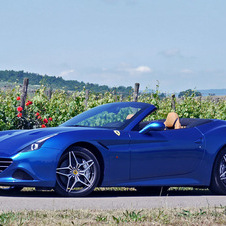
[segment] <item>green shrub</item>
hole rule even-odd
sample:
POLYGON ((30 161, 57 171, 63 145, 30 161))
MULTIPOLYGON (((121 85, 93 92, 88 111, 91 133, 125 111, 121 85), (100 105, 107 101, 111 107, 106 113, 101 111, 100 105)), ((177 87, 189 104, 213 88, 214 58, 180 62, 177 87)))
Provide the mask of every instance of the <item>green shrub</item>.
MULTIPOLYGON (((21 129, 38 128, 48 126, 57 126, 88 109, 104 104, 119 101, 121 97, 110 93, 100 94, 90 93, 88 102, 86 107, 85 104, 85 90, 78 92, 67 92, 63 90, 58 90, 54 91, 50 100, 45 93, 45 87, 41 86, 32 97, 28 96, 26 103, 28 103, 28 99, 33 104, 27 104, 23 110, 23 114, 21 117, 17 109, 21 102, 16 99, 20 96, 18 85, 15 88, 4 92, 0 90, 0 99, 1 103, 0 108, 0 130, 21 129)), ((180 117, 189 118, 210 118, 226 120, 226 99, 214 99, 214 97, 201 98, 193 96, 185 97, 176 101, 176 111, 180 117)), ((158 85, 156 91, 153 93, 144 93, 139 96, 139 101, 149 103, 154 105, 159 109, 148 117, 151 119, 157 119, 166 118, 167 114, 171 111, 171 97, 160 98, 158 89, 158 85)), ((133 97, 129 96, 123 99, 123 101, 131 101, 133 97)))

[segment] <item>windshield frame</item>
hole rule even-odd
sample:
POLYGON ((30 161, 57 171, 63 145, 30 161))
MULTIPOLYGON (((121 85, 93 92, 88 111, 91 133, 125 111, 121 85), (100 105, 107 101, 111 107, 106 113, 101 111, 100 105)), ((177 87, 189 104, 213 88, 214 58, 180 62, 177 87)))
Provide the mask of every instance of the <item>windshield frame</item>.
POLYGON ((155 108, 153 105, 145 103, 139 102, 118 102, 114 103, 111 103, 98 106, 88 110, 76 116, 71 119, 60 125, 58 126, 61 127, 79 127, 98 128, 110 129, 114 130, 114 129, 118 130, 122 130, 129 126, 135 119, 135 122, 137 118, 141 118, 139 116, 144 114, 144 112, 150 112, 149 108, 151 107, 151 109, 155 108), (118 127, 114 127, 94 126, 84 126, 76 125, 81 121, 91 117, 97 115, 102 112, 103 112, 107 109, 112 108, 112 109, 117 108, 127 108, 125 107, 140 108, 140 110, 131 118, 123 122, 123 125, 118 127))

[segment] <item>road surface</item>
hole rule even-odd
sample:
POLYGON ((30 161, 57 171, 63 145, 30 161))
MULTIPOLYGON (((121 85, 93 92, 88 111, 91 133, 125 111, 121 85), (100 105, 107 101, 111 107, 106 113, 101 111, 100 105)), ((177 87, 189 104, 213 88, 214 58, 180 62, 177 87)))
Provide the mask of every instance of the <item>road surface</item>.
POLYGON ((136 192, 116 192, 110 191, 98 192, 94 192, 90 197, 80 198, 66 198, 57 196, 54 192, 42 192, 38 191, 24 192, 23 191, 13 195, 5 194, 0 196, 0 211, 21 210, 51 210, 74 209, 100 209, 104 210, 117 209, 136 209, 157 208, 161 207, 168 208, 174 208, 203 207, 226 206, 226 196, 216 196, 212 195, 209 191, 180 191, 168 192, 168 194, 164 196, 151 196, 144 194, 140 194, 136 192))

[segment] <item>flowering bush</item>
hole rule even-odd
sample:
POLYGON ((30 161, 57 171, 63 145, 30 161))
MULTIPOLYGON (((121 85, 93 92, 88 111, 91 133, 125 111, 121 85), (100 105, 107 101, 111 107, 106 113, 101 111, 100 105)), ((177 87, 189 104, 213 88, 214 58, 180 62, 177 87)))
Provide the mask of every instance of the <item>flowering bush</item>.
MULTIPOLYGON (((19 87, 15 87, 15 89, 6 91, 0 91, 0 99, 1 103, 0 108, 0 130, 17 129, 22 129, 41 128, 57 126, 88 109, 107 103, 111 103, 120 100, 120 96, 115 95, 111 93, 99 94, 90 93, 87 105, 85 107, 85 91, 69 93, 63 90, 56 90, 52 95, 50 100, 45 93, 45 87, 41 86, 34 95, 28 97, 24 109, 21 108, 20 103, 20 94, 19 87)), ((203 118, 216 118, 226 120, 226 99, 216 99, 213 97, 202 98, 198 97, 185 97, 176 101, 176 111, 180 117, 203 118)), ((139 96, 138 101, 154 104, 159 109, 155 113, 151 114, 150 119, 157 119, 166 118, 167 114, 171 111, 171 97, 167 97, 162 99, 159 96, 158 85, 156 90, 153 94, 145 93, 139 96)), ((132 96, 128 96, 122 100, 125 101, 132 101, 132 96)))
MULTIPOLYGON (((50 120, 49 120, 46 118, 45 117, 42 121, 42 118, 39 112, 35 112, 35 106, 33 105, 33 101, 27 100, 27 102, 25 104, 25 109, 24 109, 20 106, 17 107, 18 115, 17 113, 17 118, 15 118, 14 123, 14 127, 15 125, 16 129, 25 129, 42 128, 46 128, 49 121, 53 121, 52 120, 52 118, 53 117, 49 117, 50 120)), ((18 101, 21 100, 20 96, 17 96, 16 100, 18 101)))

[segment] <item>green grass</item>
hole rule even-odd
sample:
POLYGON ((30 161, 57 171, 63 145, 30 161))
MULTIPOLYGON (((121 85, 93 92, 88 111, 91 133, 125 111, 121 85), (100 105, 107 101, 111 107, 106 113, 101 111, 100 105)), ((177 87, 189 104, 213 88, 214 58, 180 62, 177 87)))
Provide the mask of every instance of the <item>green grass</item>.
POLYGON ((222 207, 208 208, 203 208, 199 209, 193 208, 180 209, 182 208, 168 209, 161 208, 155 209, 131 210, 72 210, 50 211, 46 211, 42 210, 38 211, 31 211, 9 212, 0 212, 0 225, 226 225, 226 207, 220 206, 222 207))
MULTIPOLYGON (((0 225, 226 225, 226 206, 217 206, 219 207, 193 208, 164 208, 142 209, 137 210, 131 209, 101 210, 62 210, 52 211, 48 210, 30 211, 25 210, 23 211, 5 211, 0 212, 0 225)), ((96 193, 102 192, 111 194, 120 192, 120 195, 122 195, 130 193, 131 199, 135 196, 137 195, 135 188, 125 188, 114 187, 110 188, 95 188, 96 193)), ((199 189, 190 187, 186 188, 182 187, 171 187, 168 194, 170 195, 178 193, 183 194, 193 193, 197 192, 200 193, 208 191, 207 189, 199 189)), ((34 188, 24 188, 21 193, 31 193, 36 192, 34 188)))

